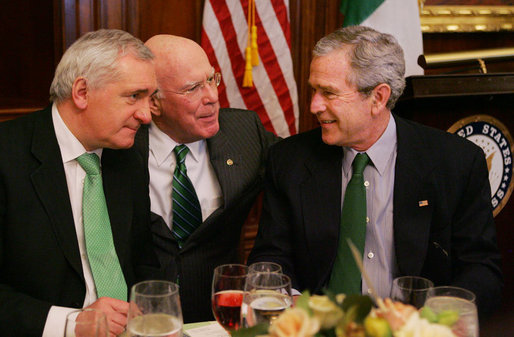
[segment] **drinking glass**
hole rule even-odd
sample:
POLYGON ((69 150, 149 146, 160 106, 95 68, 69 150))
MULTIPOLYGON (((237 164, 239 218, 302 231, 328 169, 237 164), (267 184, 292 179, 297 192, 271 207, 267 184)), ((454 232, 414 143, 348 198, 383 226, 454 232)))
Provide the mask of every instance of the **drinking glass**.
POLYGON ((390 296, 393 301, 398 301, 403 303, 412 305, 419 309, 424 305, 428 292, 434 286, 433 282, 428 279, 422 277, 414 276, 404 276, 394 278, 390 296))
POLYGON ((443 317, 451 327, 452 331, 458 336, 463 337, 479 337, 479 330, 477 310, 475 303, 475 296, 471 291, 457 287, 444 286, 432 288, 428 293, 425 306, 431 309, 435 314, 443 317))
POLYGON ((263 322, 270 324, 287 308, 291 306, 293 302, 292 298, 290 278, 285 274, 273 272, 257 272, 248 275, 244 295, 244 302, 246 306, 246 310, 245 325, 250 327, 263 322))
POLYGON ((167 281, 150 280, 141 282, 134 285, 131 289, 127 328, 128 336, 133 337, 182 337, 183 320, 179 295, 179 287, 174 283, 167 281))
POLYGON ((461 298, 469 301, 475 304, 476 297, 473 292, 463 288, 454 286, 440 286, 431 288, 427 295, 427 299, 431 297, 438 296, 448 296, 461 298))
POLYGON ((282 273, 282 268, 279 264, 272 262, 257 262, 250 265, 249 264, 248 270, 248 274, 256 272, 275 272, 282 273))
POLYGON ((213 313, 218 323, 229 332, 238 329, 241 323, 241 307, 243 299, 243 292, 248 269, 246 265, 238 264, 227 264, 216 267, 213 274, 212 289, 212 307, 213 313))
POLYGON ((109 337, 109 332, 105 314, 101 311, 93 309, 81 309, 70 312, 66 317, 64 337, 109 337))

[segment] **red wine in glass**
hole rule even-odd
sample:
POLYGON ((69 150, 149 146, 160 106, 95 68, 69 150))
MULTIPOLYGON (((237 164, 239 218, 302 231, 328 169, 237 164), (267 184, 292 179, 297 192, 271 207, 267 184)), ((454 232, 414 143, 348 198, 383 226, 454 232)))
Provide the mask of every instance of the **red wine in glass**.
POLYGON ((213 308, 213 312, 215 316, 217 321, 227 330, 236 330, 240 327, 241 321, 241 307, 243 299, 243 291, 236 291, 229 290, 225 291, 222 291, 215 294, 212 303, 213 308))
POLYGON ((229 332, 239 329, 241 322, 241 308, 243 300, 243 294, 247 271, 247 266, 239 264, 228 264, 219 266, 214 269, 212 287, 212 310, 215 317, 218 322, 223 328, 229 332))

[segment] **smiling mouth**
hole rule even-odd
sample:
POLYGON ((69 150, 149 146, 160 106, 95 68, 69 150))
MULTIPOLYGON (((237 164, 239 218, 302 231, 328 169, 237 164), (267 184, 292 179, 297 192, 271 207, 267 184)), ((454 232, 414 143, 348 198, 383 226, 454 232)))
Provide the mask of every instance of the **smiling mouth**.
POLYGON ((335 120, 320 120, 320 123, 323 124, 329 124, 334 123, 337 121, 335 120))

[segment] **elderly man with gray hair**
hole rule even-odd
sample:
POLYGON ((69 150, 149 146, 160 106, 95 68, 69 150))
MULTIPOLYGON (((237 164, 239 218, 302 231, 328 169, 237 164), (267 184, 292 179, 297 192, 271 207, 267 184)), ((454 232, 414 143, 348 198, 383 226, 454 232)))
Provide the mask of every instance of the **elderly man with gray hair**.
POLYGON ((152 53, 140 40, 125 32, 117 30, 100 30, 83 35, 64 54, 56 70, 50 93, 53 104, 47 108, 18 119, 0 124, 0 220, 0 324, 4 336, 62 336, 66 314, 78 308, 99 309, 105 313, 112 337, 125 330, 128 308, 127 298, 129 286, 140 280, 159 277, 159 264, 153 251, 149 229, 149 199, 138 156, 130 147, 141 124, 150 122, 150 97, 157 90, 152 53))
POLYGON ((318 119, 320 128, 285 139, 270 149, 262 216, 258 234, 249 262, 272 261, 279 263, 292 280, 294 289, 319 292, 325 287, 337 293, 368 293, 371 285, 363 280, 350 251, 347 239, 351 239, 360 252, 366 269, 380 297, 388 297, 394 277, 405 275, 424 276, 438 285, 453 285, 466 288, 476 293, 479 312, 483 314, 492 311, 500 300, 502 277, 490 199, 490 189, 484 152, 472 143, 455 135, 417 124, 394 115, 391 111, 405 86, 403 52, 394 37, 363 26, 354 26, 339 29, 320 40, 314 48, 309 80, 312 90, 311 111, 318 119))

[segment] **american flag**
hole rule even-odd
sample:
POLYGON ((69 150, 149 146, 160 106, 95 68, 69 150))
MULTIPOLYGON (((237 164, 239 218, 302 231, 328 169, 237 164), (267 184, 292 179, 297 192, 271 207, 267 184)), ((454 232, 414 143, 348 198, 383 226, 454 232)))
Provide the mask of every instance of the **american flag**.
POLYGON ((214 67, 222 73, 222 81, 219 87, 219 97, 221 107, 241 108, 256 111, 267 129, 282 137, 286 137, 298 133, 298 118, 299 114, 297 89, 294 77, 291 54, 289 12, 289 0, 255 0, 255 23, 257 27, 257 39, 259 58, 259 65, 252 67, 253 87, 243 87, 243 78, 245 70, 245 51, 248 41, 248 19, 249 0, 205 0, 201 43, 214 67))

